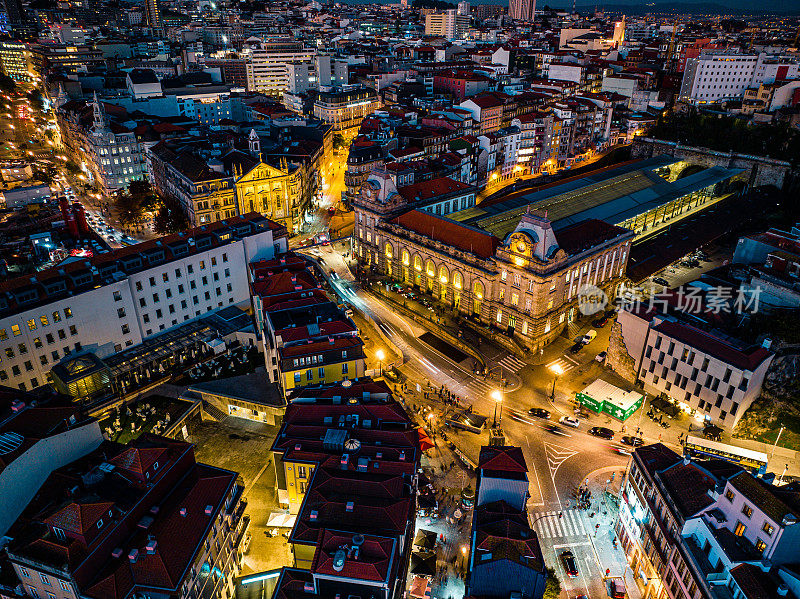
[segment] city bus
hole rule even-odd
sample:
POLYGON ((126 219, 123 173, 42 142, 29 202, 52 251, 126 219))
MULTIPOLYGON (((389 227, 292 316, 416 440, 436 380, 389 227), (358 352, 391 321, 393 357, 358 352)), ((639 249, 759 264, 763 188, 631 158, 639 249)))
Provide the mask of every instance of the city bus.
POLYGON ((732 462, 758 474, 766 473, 768 458, 766 453, 756 451, 688 435, 684 445, 684 452, 687 456, 703 459, 717 458, 732 462))

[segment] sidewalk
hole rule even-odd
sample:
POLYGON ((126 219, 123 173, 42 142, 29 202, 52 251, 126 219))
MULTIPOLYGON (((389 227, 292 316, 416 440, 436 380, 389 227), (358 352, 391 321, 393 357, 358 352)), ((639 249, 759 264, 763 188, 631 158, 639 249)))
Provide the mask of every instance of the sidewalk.
POLYGON ((591 507, 587 510, 582 510, 585 528, 590 531, 589 538, 600 569, 599 576, 607 578, 624 578, 628 599, 641 599, 641 592, 634 579, 634 575, 629 566, 623 550, 616 538, 614 527, 618 514, 620 489, 624 476, 625 468, 604 468, 592 473, 585 481, 591 494, 591 507))

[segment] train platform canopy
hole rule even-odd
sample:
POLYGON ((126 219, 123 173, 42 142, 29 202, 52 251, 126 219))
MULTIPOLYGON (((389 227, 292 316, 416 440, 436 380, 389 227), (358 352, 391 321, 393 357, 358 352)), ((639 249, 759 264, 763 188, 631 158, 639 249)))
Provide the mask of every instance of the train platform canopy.
POLYGON ((598 219, 614 225, 621 225, 632 218, 683 197, 731 179, 745 170, 716 167, 705 169, 682 178, 670 181, 658 172, 666 174, 670 167, 682 161, 668 156, 657 156, 648 159, 626 163, 616 168, 606 168, 566 182, 506 199, 492 201, 449 215, 450 219, 482 229, 502 239, 514 230, 522 214, 529 210, 546 212, 556 231, 588 219, 598 219))

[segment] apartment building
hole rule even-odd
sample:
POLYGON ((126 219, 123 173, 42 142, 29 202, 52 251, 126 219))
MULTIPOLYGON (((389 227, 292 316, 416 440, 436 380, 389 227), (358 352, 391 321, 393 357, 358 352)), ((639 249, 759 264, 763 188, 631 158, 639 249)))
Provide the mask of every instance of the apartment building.
POLYGON ((623 484, 619 514, 615 529, 644 599, 757 599, 765 597, 797 598, 796 549, 800 532, 800 495, 795 484, 779 487, 760 479, 730 463, 718 460, 692 461, 685 459, 661 444, 640 447, 634 452, 629 471, 623 484))
POLYGON ((739 54, 728 51, 704 50, 696 57, 687 59, 679 95, 680 100, 693 103, 705 103, 731 99, 742 99, 747 88, 757 87, 764 83, 769 84, 779 80, 792 80, 800 78, 800 63, 796 58, 769 55, 765 53, 753 54, 739 54))
POLYGON ((124 109, 98 101, 96 95, 90 104, 83 101, 69 101, 58 108, 57 115, 62 141, 72 151, 77 162, 82 165, 87 178, 101 186, 106 194, 128 187, 131 181, 146 178, 147 169, 141 148, 133 131, 120 122, 116 117, 124 116, 124 109))
POLYGON ((320 92, 314 103, 314 116, 322 121, 331 125, 335 131, 352 136, 357 134, 358 128, 365 117, 381 107, 380 98, 373 89, 365 87, 349 87, 337 90, 320 92))
POLYGON ((192 444, 146 434, 126 446, 106 441, 91 453, 54 471, 9 532, 8 556, 26 595, 35 599, 81 597, 103 599, 163 595, 182 598, 201 597, 224 599, 234 597, 234 578, 239 575, 248 520, 242 517, 245 504, 237 473, 196 463, 192 444))
POLYGON ((475 504, 470 542, 469 569, 465 596, 500 598, 518 595, 539 599, 543 597, 546 585, 547 571, 537 533, 530 527, 527 510, 528 486, 527 468, 521 448, 509 446, 483 446, 479 454, 475 504))
POLYGON ((377 599, 394 599, 402 596, 415 527, 417 470, 420 458, 420 434, 400 404, 394 400, 386 383, 364 378, 343 383, 305 388, 292 395, 281 429, 272 446, 279 499, 296 517, 289 539, 295 567, 282 569, 273 597, 291 597, 298 584, 312 597, 368 593, 377 599))
POLYGON ((667 313, 659 312, 659 307, 653 308, 642 306, 632 311, 623 310, 618 313, 609 346, 609 365, 624 376, 643 385, 646 392, 669 398, 683 410, 692 414, 702 422, 712 422, 727 428, 733 428, 760 393, 765 375, 774 357, 768 342, 761 346, 748 345, 718 332, 699 328, 698 321, 681 318, 680 311, 667 308, 667 313))
POLYGON ((98 421, 88 417, 69 398, 49 393, 28 393, 8 387, 0 386, 0 469, 0 536, 4 536, 39 490, 51 472, 87 454, 98 447, 103 440, 98 421))
POLYGON ((300 42, 281 43, 265 42, 254 48, 249 50, 247 54, 248 61, 246 66, 247 72, 247 89, 282 99, 284 91, 288 89, 289 70, 288 65, 294 63, 310 63, 309 73, 315 72, 314 63, 316 52, 315 48, 304 48, 300 42))
POLYGON ((249 214, 117 250, 88 259, 69 263, 3 282, 0 289, 0 383, 25 390, 38 387, 48 381, 51 367, 67 357, 80 352, 92 352, 100 359, 117 353, 163 331, 226 306, 251 306, 247 266, 252 260, 269 259, 286 250, 287 239, 285 229, 257 214, 249 214))
POLYGON ((447 11, 429 13, 425 15, 425 35, 432 36, 443 37, 448 40, 464 39, 470 25, 470 18, 469 14, 461 14, 457 9, 445 10, 447 11))
POLYGON ((251 286, 257 327, 262 341, 267 371, 271 381, 278 383, 286 394, 298 387, 328 383, 358 378, 364 375, 365 359, 363 345, 354 322, 320 289, 319 284, 308 268, 308 263, 300 256, 290 253, 271 260, 261 260, 250 264, 252 282, 251 286))
POLYGON ((0 42, 0 71, 16 81, 31 81, 30 53, 27 45, 23 42, 12 40, 4 40, 0 42))

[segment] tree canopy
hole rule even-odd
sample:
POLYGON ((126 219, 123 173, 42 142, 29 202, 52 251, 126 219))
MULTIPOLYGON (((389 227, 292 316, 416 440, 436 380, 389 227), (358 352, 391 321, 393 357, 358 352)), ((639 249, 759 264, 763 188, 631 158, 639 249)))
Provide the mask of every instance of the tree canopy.
POLYGON ((154 227, 156 232, 163 235, 178 232, 186 229, 189 223, 186 215, 181 205, 175 200, 169 199, 163 201, 154 219, 154 227))
POLYGON ((784 123, 750 125, 745 121, 733 116, 702 114, 694 108, 684 113, 672 112, 660 118, 650 132, 650 137, 708 148, 713 150, 763 156, 789 161, 793 167, 800 165, 800 131, 784 123))

